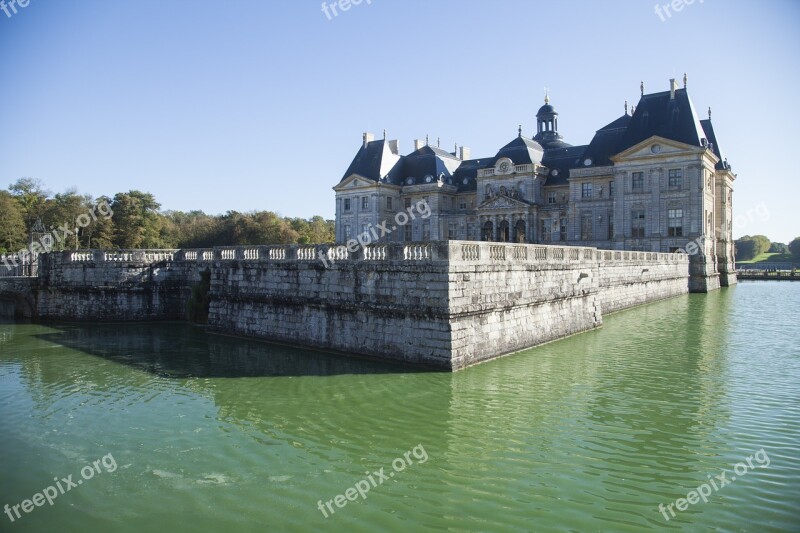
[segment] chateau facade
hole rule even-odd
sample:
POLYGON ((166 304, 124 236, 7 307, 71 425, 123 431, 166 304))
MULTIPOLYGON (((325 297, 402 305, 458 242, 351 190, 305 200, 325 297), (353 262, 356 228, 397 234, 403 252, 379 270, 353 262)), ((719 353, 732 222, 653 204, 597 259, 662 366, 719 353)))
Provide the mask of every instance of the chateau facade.
POLYGON ((700 120, 687 93, 685 76, 683 89, 672 79, 668 91, 644 95, 633 109, 597 131, 589 145, 573 146, 565 142, 558 128, 558 114, 547 98, 538 112, 536 134, 528 139, 520 126, 518 136, 491 157, 473 158, 465 146, 450 152, 417 140, 412 153, 401 156, 397 140, 375 140, 372 134, 364 134, 363 143, 341 181, 336 187, 336 239, 341 245, 351 241, 416 242, 439 240, 465 240, 572 245, 605 249, 663 252, 687 252, 690 256, 694 290, 708 290, 736 283, 732 233, 732 198, 735 175, 722 153, 710 119, 700 120), (430 216, 412 218, 406 225, 395 225, 396 216, 423 201, 430 207, 430 216), (392 231, 374 231, 382 227, 392 231))

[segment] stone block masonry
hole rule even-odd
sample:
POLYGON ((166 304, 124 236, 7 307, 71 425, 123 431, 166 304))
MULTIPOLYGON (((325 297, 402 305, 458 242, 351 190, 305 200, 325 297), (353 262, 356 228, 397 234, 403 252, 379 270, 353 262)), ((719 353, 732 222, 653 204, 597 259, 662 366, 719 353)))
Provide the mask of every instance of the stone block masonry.
POLYGON ((192 286, 199 282, 201 272, 211 273, 209 326, 213 331, 320 349, 400 361, 447 370, 454 370, 601 326, 604 314, 690 291, 690 267, 687 255, 640 252, 603 251, 592 248, 454 241, 413 244, 375 244, 352 252, 337 246, 256 246, 200 250, 59 252, 42 256, 36 283, 30 284, 38 318, 83 321, 184 320, 192 286))
POLYGON ((589 248, 447 241, 422 244, 379 244, 351 253, 340 247, 329 255, 326 247, 263 247, 219 249, 212 271, 210 324, 217 331, 312 347, 386 358, 453 370, 601 326, 603 310, 613 311, 689 292, 689 259, 685 255, 638 252, 605 252, 589 248), (339 257, 326 267, 317 258, 321 254, 339 257))

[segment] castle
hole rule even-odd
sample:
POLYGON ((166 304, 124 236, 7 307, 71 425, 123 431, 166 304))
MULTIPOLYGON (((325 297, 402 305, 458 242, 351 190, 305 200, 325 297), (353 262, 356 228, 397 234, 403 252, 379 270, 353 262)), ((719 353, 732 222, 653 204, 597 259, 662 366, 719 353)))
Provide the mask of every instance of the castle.
POLYGON ((377 235, 373 228, 384 226, 401 212, 422 201, 430 207, 430 217, 415 217, 406 224, 380 233, 381 242, 415 242, 457 240, 553 244, 594 247, 602 249, 659 252, 685 252, 690 255, 693 290, 705 291, 736 283, 732 231, 732 197, 735 174, 723 156, 712 125, 710 108, 708 119, 700 121, 687 91, 685 75, 682 89, 671 79, 668 91, 646 94, 642 83, 640 100, 629 115, 626 102, 625 114, 598 130, 589 145, 573 146, 564 141, 558 127, 558 114, 546 95, 544 104, 538 111, 535 137, 525 137, 521 126, 517 137, 500 149, 493 157, 473 158, 465 146, 450 152, 417 139, 412 153, 401 156, 397 140, 377 140, 369 133, 364 134, 363 143, 336 190, 336 241, 343 245, 363 235, 377 235))

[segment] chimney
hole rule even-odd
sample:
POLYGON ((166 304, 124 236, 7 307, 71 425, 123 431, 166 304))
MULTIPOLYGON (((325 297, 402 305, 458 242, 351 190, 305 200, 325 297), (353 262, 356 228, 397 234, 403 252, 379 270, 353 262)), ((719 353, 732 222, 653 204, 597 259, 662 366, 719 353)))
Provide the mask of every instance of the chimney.
POLYGON ((471 152, 470 148, 463 146, 459 148, 459 159, 464 160, 469 160, 471 157, 471 152))
POLYGON ((363 147, 366 148, 369 142, 375 141, 375 137, 373 133, 365 132, 363 135, 363 147))
POLYGON ((675 99, 675 92, 678 88, 678 85, 675 79, 670 79, 670 99, 673 100, 675 99))
POLYGON ((397 155, 399 155, 399 145, 398 140, 390 140, 389 142, 388 140, 388 145, 392 154, 397 155))
POLYGON ((415 151, 420 149, 426 145, 426 141, 419 139, 415 139, 414 142, 414 149, 415 151))

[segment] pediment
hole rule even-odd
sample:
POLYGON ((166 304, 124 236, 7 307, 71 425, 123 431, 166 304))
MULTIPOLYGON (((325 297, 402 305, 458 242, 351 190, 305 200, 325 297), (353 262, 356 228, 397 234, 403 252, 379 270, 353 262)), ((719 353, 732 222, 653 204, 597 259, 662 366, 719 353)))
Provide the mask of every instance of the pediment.
POLYGON ((346 189, 356 188, 361 187, 368 187, 376 185, 376 182, 362 176, 358 174, 353 174, 344 180, 334 187, 334 190, 338 191, 346 189))
POLYGON ((679 154, 696 153, 702 149, 698 147, 657 136, 653 136, 609 158, 615 163, 617 163, 628 160, 650 158, 661 158, 679 154))
POLYGON ((528 204, 522 201, 511 198, 507 196, 497 196, 488 199, 478 206, 479 209, 513 209, 526 208, 530 207, 528 204))

